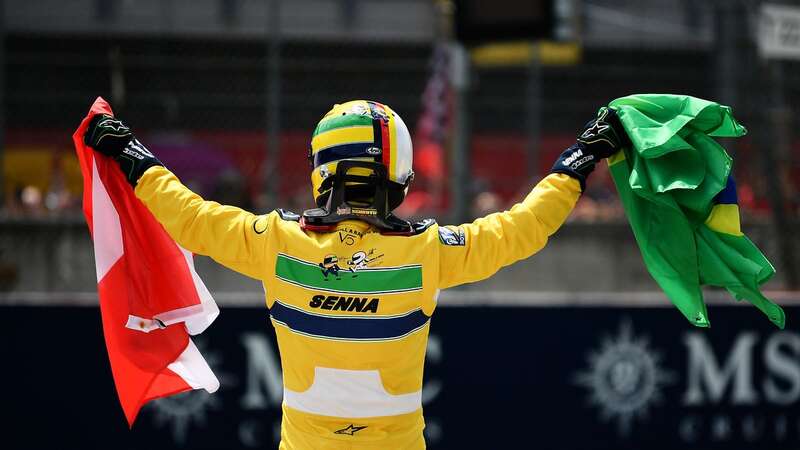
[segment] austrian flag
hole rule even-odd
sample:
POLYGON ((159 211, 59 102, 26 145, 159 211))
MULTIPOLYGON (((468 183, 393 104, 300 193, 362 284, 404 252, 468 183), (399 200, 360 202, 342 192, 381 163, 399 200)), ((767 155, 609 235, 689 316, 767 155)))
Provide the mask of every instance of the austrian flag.
POLYGON ((115 161, 86 147, 82 138, 92 117, 97 114, 113 114, 107 102, 98 97, 73 137, 84 180, 83 209, 93 239, 101 314, 106 345, 118 396, 128 422, 131 427, 139 410, 148 401, 189 390, 202 388, 209 392, 217 391, 219 382, 189 336, 203 332, 219 314, 219 309, 194 268, 193 255, 177 245, 139 200, 115 161))

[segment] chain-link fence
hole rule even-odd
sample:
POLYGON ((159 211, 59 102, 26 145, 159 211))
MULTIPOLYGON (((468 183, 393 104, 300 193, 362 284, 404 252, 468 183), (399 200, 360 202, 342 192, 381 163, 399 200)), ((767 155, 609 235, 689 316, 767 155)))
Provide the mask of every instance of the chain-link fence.
POLYGON ((6 153, 6 206, 10 213, 43 215, 75 210, 81 182, 69 136, 97 94, 109 100, 116 114, 130 124, 139 137, 187 184, 202 195, 239 206, 261 210, 282 207, 301 210, 310 206, 307 153, 310 133, 318 120, 333 104, 351 98, 374 98, 396 107, 413 124, 419 110, 419 97, 424 87, 430 43, 334 42, 283 42, 274 62, 269 39, 234 39, 188 38, 184 36, 108 36, 87 37, 15 34, 7 36, 8 60, 8 110, 6 153), (271 107, 277 100, 279 117, 278 140, 272 141, 267 131, 272 126, 271 107), (279 64, 279 90, 274 90, 272 64, 279 64), (277 197, 266 197, 270 187, 277 189, 277 197), (275 168, 264 167, 271 156, 275 168), (268 146, 278 144, 278 152, 272 153, 268 146))
MULTIPOLYGON (((243 0, 99 1, 65 2, 4 0, 2 149, 3 216, 12 221, 44 219, 50 224, 80 223, 81 176, 69 137, 95 97, 101 94, 140 137, 187 185, 207 198, 261 212, 278 207, 299 211, 312 206, 306 157, 310 133, 319 118, 335 103, 354 98, 376 99, 400 112, 415 134, 417 179, 402 213, 412 217, 432 215, 451 219, 455 195, 465 206, 464 219, 508 207, 523 196, 599 107, 616 97, 639 92, 668 92, 689 94, 730 104, 751 133, 745 138, 726 144, 736 158, 735 169, 744 220, 769 224, 781 219, 779 248, 795 245, 792 230, 800 211, 800 165, 796 109, 800 95, 800 71, 797 62, 762 60, 756 51, 755 40, 759 1, 687 2, 575 1, 575 10, 581 26, 580 57, 568 65, 542 65, 534 70, 527 64, 498 67, 470 65, 463 103, 454 106, 451 94, 452 56, 436 26, 441 2, 422 0, 307 0, 292 2, 243 0), (454 154, 454 123, 460 113, 467 118, 465 154, 454 154), (467 161, 461 190, 451 190, 455 165, 467 161)), ((624 223, 624 216, 606 169, 601 164, 573 216, 572 221, 624 223)))

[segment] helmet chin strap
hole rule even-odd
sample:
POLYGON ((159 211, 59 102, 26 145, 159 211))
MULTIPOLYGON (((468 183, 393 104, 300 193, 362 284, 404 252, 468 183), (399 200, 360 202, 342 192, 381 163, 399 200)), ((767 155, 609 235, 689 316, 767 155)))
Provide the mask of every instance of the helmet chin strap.
POLYGON ((388 192, 389 188, 386 167, 381 163, 365 161, 342 160, 338 162, 336 172, 332 177, 332 186, 325 206, 304 211, 301 220, 301 226, 305 229, 313 231, 331 231, 337 223, 346 220, 360 220, 371 224, 382 230, 383 234, 413 234, 413 228, 409 222, 398 218, 392 214, 388 207, 388 192), (346 182, 356 183, 374 192, 370 201, 348 199, 346 182), (348 173, 355 168, 370 170, 372 175, 352 175, 348 173))

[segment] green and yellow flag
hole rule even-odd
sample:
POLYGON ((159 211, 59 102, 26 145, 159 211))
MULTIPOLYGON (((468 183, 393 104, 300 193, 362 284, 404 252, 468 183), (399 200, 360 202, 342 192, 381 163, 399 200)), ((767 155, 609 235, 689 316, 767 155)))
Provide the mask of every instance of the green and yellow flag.
POLYGON ((754 244, 741 232, 735 184, 731 175, 732 160, 723 147, 715 141, 714 137, 738 137, 746 134, 746 129, 735 120, 728 106, 688 96, 660 94, 639 94, 616 99, 608 105, 616 111, 633 145, 609 158, 609 168, 648 270, 675 306, 696 326, 709 327, 709 320, 701 289, 703 285, 724 287, 738 300, 747 300, 763 312, 777 327, 784 328, 785 318, 783 310, 760 293, 760 286, 774 275, 774 268, 754 244))

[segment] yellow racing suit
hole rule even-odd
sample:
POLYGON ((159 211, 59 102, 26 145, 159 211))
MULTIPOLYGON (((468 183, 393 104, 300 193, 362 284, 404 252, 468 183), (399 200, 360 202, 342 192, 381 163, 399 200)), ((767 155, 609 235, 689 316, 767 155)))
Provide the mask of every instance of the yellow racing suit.
POLYGON ((388 236, 363 221, 343 221, 327 233, 303 230, 296 215, 279 210, 261 216, 203 199, 186 188, 163 166, 150 167, 136 184, 135 193, 175 240, 188 251, 208 256, 227 267, 263 282, 270 317, 276 332, 283 372, 284 394, 280 449, 425 449, 421 400, 424 360, 430 321, 441 289, 485 279, 503 267, 538 252, 567 218, 581 193, 579 182, 565 174, 552 174, 543 179, 522 202, 504 212, 492 214, 460 226, 438 226, 433 220, 416 223, 413 236, 388 236))

